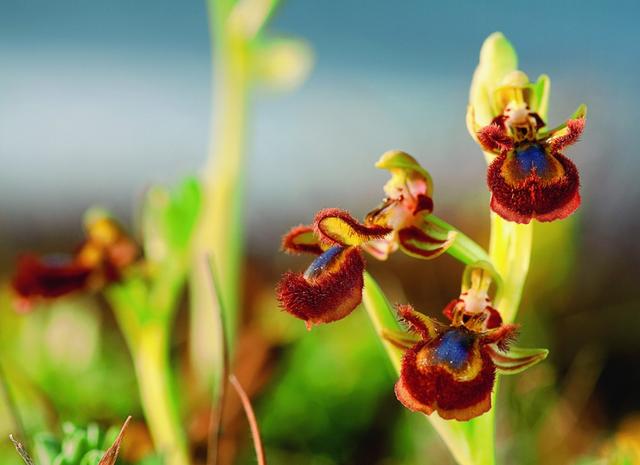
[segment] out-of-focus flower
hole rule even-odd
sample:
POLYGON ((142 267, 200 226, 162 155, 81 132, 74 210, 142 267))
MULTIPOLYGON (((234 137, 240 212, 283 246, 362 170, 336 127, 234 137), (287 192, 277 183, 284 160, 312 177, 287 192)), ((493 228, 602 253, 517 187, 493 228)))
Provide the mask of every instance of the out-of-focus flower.
POLYGON ((375 166, 390 171, 392 176, 384 187, 386 197, 381 205, 367 215, 363 224, 344 211, 332 209, 320 210, 312 225, 294 227, 283 237, 283 250, 292 253, 310 253, 318 255, 304 274, 289 272, 284 275, 277 287, 278 300, 283 308, 293 315, 305 321, 309 328, 314 324, 326 323, 343 318, 356 308, 362 298, 364 263, 362 249, 381 261, 399 248, 411 256, 426 259, 433 258, 441 254, 453 243, 456 232, 444 230, 429 221, 428 216, 433 210, 433 187, 429 173, 421 167, 413 157, 401 151, 390 151, 383 155, 375 166))
POLYGON ((86 238, 73 254, 60 254, 39 256, 34 254, 26 254, 20 257, 11 284, 14 293, 17 309, 28 310, 38 301, 57 298, 77 292, 100 289, 107 284, 119 280, 124 269, 135 261, 139 254, 139 249, 136 244, 111 217, 100 211, 91 211, 85 223, 86 238))

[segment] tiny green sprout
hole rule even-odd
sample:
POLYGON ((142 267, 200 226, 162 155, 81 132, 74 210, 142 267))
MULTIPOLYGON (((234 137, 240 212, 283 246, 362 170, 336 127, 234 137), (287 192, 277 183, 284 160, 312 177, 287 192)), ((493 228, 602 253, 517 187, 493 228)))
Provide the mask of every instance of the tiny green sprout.
POLYGON ((48 433, 39 433, 34 436, 34 448, 37 460, 32 459, 25 446, 10 434, 10 439, 13 443, 18 453, 26 465, 114 465, 118 457, 120 446, 126 429, 131 418, 129 416, 120 430, 109 430, 104 434, 96 424, 91 424, 86 427, 79 427, 71 423, 62 424, 63 437, 59 439, 48 433))

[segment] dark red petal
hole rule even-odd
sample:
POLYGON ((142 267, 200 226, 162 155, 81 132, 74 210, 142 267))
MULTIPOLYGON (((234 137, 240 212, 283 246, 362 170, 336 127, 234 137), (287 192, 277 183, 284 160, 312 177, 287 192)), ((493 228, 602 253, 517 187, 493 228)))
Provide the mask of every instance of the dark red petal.
POLYGON ((486 311, 490 314, 486 322, 486 328, 491 329, 499 327, 503 322, 501 315, 498 310, 492 307, 486 307, 486 311))
POLYGON ((364 261, 359 250, 354 247, 344 248, 337 246, 328 250, 318 257, 304 274, 289 272, 283 276, 276 289, 278 301, 283 309, 306 322, 308 326, 336 321, 349 315, 359 304, 362 298, 364 261))
POLYGON ((437 410, 440 416, 445 419, 469 420, 489 410, 491 406, 491 394, 495 378, 495 367, 488 353, 481 349, 479 353, 481 360, 481 367, 477 374, 471 380, 461 381, 457 379, 454 373, 439 365, 425 365, 423 360, 418 364, 418 354, 428 343, 421 342, 405 353, 402 363, 400 380, 396 384, 395 390, 398 400, 409 409, 427 414, 437 410))
POLYGON ((418 194, 416 198, 416 204, 414 209, 412 213, 415 215, 420 212, 431 213, 434 207, 433 200, 432 198, 426 195, 422 194, 418 194))
POLYGON ((453 318, 453 312, 455 308, 459 303, 463 302, 462 299, 457 298, 459 299, 454 299, 448 303, 446 307, 443 310, 443 314, 448 320, 452 320, 453 318))
POLYGON ((282 249, 287 252, 292 253, 309 253, 319 255, 323 253, 323 251, 316 237, 312 226, 306 225, 300 225, 293 228, 283 236, 282 243, 282 249))
POLYGON ((552 155, 559 163, 565 172, 560 176, 550 179, 544 179, 537 175, 535 170, 522 181, 517 183, 507 182, 502 172, 506 158, 504 154, 496 158, 489 167, 487 181, 492 194, 491 203, 492 210, 505 219, 519 223, 527 223, 534 218, 540 221, 551 221, 567 217, 577 209, 580 203, 579 188, 579 175, 576 167, 570 160, 561 154, 557 153, 552 155))
POLYGON ((60 258, 56 256, 56 260, 43 258, 30 254, 21 257, 17 264, 16 271, 11 282, 12 288, 18 297, 26 303, 41 298, 46 299, 60 297, 86 288, 92 271, 91 269, 74 263, 71 257, 60 258))
MULTIPOLYGON (((498 327, 502 324, 502 319, 499 311, 492 307, 487 306, 484 311, 488 314, 487 319, 484 326, 488 329, 492 329, 498 327)), ((448 303, 446 307, 443 310, 443 315, 449 320, 453 320, 453 312, 457 304, 464 302, 459 297, 458 299, 454 299, 448 303)))
POLYGON ((495 124, 491 124, 478 131, 477 136, 479 142, 484 150, 496 153, 497 154, 507 152, 513 149, 513 140, 507 133, 504 127, 495 124))
POLYGON ((396 306, 396 310, 401 319, 409 325, 411 330, 419 334, 425 342, 432 339, 437 335, 437 331, 440 326, 440 324, 423 314, 418 312, 409 304, 405 304, 396 306))
POLYGON ((506 324, 493 329, 483 334, 481 341, 484 344, 496 344, 501 351, 506 351, 512 342, 516 341, 519 331, 519 325, 513 324, 506 324))
POLYGON ((556 153, 566 147, 575 144, 584 131, 585 125, 585 117, 580 118, 567 120, 567 129, 565 134, 559 136, 553 137, 549 140, 549 146, 552 152, 556 153))
POLYGON ((482 368, 475 378, 467 381, 458 381, 453 375, 442 368, 438 368, 437 385, 437 410, 440 416, 445 419, 453 419, 465 421, 480 415, 491 409, 491 395, 495 380, 495 366, 488 353, 481 348, 482 368))
POLYGON ((331 244, 348 245, 352 246, 361 245, 369 241, 383 238, 393 230, 387 227, 373 224, 365 225, 360 223, 347 212, 336 208, 321 210, 316 216, 314 222, 314 227, 317 235, 321 241, 331 244))

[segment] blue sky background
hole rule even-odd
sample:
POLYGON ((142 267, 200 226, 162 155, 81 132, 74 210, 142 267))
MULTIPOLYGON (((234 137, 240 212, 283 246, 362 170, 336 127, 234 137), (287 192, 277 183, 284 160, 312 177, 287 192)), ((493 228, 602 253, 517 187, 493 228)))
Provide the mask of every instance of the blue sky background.
MULTIPOLYGON (((379 199, 385 175, 371 166, 382 152, 397 147, 412 153, 432 172, 436 185, 436 207, 453 218, 475 211, 485 215, 484 160, 466 132, 464 117, 469 82, 483 38, 497 29, 505 33, 518 49, 522 69, 534 78, 543 71, 552 77, 551 124, 559 123, 584 101, 590 109, 587 131, 581 143, 568 151, 582 172, 584 201, 581 215, 592 231, 607 234, 612 220, 620 231, 637 222, 632 215, 620 215, 620 207, 638 208, 638 91, 636 83, 640 65, 640 37, 637 27, 640 4, 631 1, 435 2, 412 0, 400 2, 290 0, 278 11, 271 32, 305 38, 315 50, 316 66, 309 80, 294 93, 278 94, 258 89, 251 129, 248 208, 251 244, 269 250, 289 223, 308 220, 316 209, 338 205, 361 215, 379 199)), ((200 1, 114 0, 109 2, 0 0, 0 225, 0 239, 9 244, 37 243, 52 235, 68 233, 86 207, 98 202, 126 216, 142 189, 154 181, 171 182, 202 167, 208 150, 210 111, 210 51, 204 2, 200 1)))

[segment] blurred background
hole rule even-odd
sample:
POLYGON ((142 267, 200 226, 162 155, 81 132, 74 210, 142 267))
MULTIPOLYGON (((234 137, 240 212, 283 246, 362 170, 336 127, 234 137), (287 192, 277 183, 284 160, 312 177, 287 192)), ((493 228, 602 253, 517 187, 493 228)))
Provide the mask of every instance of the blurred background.
MULTIPOLYGON (((498 406, 498 454, 504 464, 616 463, 617 451, 631 449, 640 455, 640 298, 637 291, 640 228, 637 141, 637 78, 640 68, 640 37, 636 26, 640 8, 634 1, 510 2, 389 2, 288 0, 276 13, 269 32, 305 38, 315 53, 315 66, 306 82, 292 93, 277 93, 259 87, 254 95, 249 128, 246 221, 245 313, 237 357, 238 369, 247 373, 270 459, 273 464, 448 464, 452 460, 425 420, 404 410, 393 396, 394 375, 363 312, 311 332, 276 309, 272 288, 283 270, 303 268, 306 262, 279 253, 280 235, 293 225, 310 221, 317 210, 335 205, 360 217, 378 203, 387 174, 372 167, 382 152, 396 147, 412 154, 431 172, 435 183, 436 213, 481 243, 488 241, 488 198, 483 157, 467 133, 464 121, 470 81, 484 37, 499 29, 519 51, 520 67, 533 79, 545 72, 552 78, 550 125, 560 124, 583 102, 589 106, 588 127, 580 143, 567 152, 581 170, 583 203, 578 213, 564 222, 535 226, 534 255, 519 319, 523 326, 520 346, 549 347, 550 359, 520 376, 503 379, 498 406)), ((69 250, 81 239, 81 214, 93 204, 107 207, 135 232, 137 207, 144 188, 155 182, 170 183, 201 169, 208 155, 211 120, 211 53, 205 2, 115 0, 108 2, 0 0, 0 270, 3 287, 0 305, 0 359, 17 383, 18 403, 29 432, 49 428, 61 421, 117 423, 126 413, 141 416, 129 357, 109 313, 91 298, 67 299, 44 311, 19 316, 10 305, 7 284, 19 252, 69 250)), ((412 302, 418 309, 435 316, 459 291, 461 266, 448 256, 428 263, 395 255, 387 264, 371 263, 371 270, 394 302, 412 302)), ((243 464, 255 460, 241 414, 225 439, 230 460, 243 464)), ((188 430, 197 438, 202 428, 197 406, 189 406, 188 430)), ((175 353, 185 345, 187 311, 180 312, 175 353)), ((0 463, 19 464, 7 441, 0 440, 0 463)), ((0 437, 6 437, 12 424, 0 403, 0 437)))

